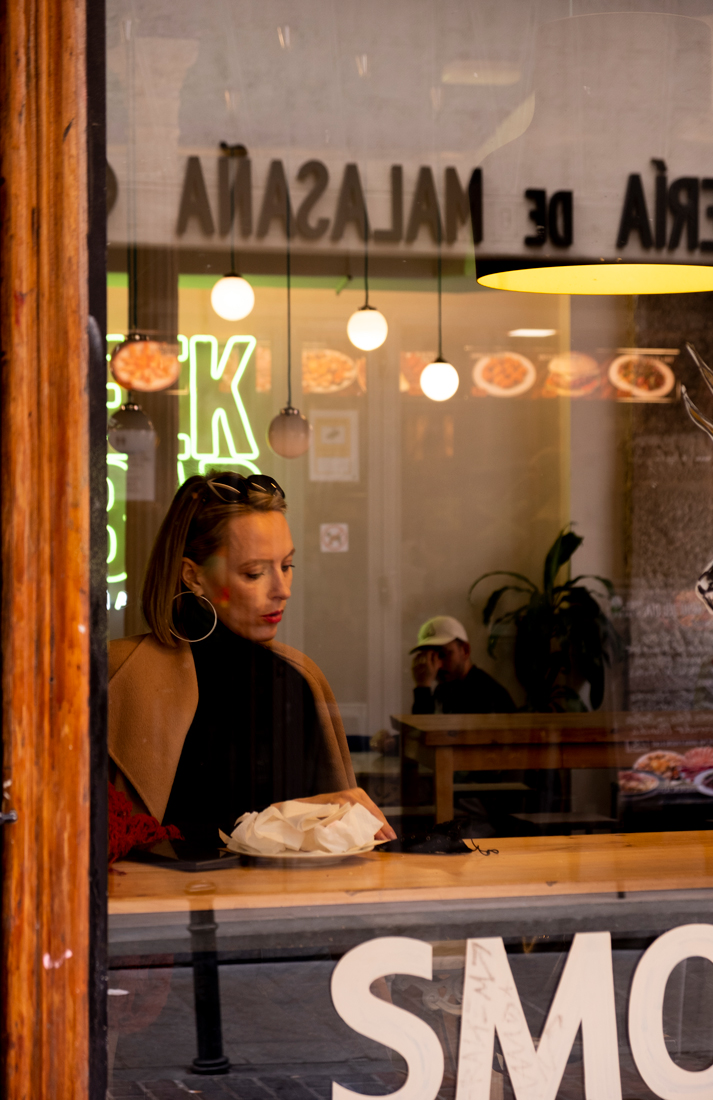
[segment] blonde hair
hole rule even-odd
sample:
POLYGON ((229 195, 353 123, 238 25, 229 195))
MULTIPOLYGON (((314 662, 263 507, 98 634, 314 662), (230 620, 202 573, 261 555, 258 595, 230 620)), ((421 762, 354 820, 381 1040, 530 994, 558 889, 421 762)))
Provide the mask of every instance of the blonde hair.
POLYGON ((212 470, 205 476, 193 475, 179 488, 160 527, 148 562, 142 594, 143 613, 152 632, 162 644, 176 646, 176 639, 171 632, 174 623, 175 597, 188 590, 182 580, 183 557, 187 557, 201 566, 222 547, 226 526, 232 518, 254 512, 286 512, 286 502, 280 491, 274 493, 249 483, 245 491, 246 500, 229 503, 222 498, 226 493, 222 484, 235 481, 236 473, 212 470))

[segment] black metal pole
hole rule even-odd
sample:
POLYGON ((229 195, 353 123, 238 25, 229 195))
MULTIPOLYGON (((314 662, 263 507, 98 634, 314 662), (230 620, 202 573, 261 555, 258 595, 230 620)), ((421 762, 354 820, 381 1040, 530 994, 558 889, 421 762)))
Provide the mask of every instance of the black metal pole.
POLYGON ((216 937, 217 924, 215 920, 214 911, 210 909, 193 910, 188 927, 191 935, 197 1043, 198 1055, 191 1064, 192 1073, 203 1075, 227 1074, 230 1069, 230 1062, 223 1052, 223 1046, 220 995, 216 937))

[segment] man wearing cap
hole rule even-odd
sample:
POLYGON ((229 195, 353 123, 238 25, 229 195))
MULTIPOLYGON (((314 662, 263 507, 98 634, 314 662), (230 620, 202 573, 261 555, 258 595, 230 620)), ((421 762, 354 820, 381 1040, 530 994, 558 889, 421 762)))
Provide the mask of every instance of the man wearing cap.
POLYGON ((425 622, 419 630, 417 645, 410 651, 414 655, 412 666, 415 683, 412 714, 445 713, 457 714, 480 713, 511 713, 516 709, 509 693, 490 675, 473 665, 470 655, 470 645, 466 630, 458 620, 449 616, 438 616, 425 622))

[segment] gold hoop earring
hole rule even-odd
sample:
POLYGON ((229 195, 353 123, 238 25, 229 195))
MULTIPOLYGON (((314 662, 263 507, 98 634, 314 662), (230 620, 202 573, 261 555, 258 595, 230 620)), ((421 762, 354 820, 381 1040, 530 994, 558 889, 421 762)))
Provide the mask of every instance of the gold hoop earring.
POLYGON ((181 597, 191 594, 197 599, 206 601, 214 614, 214 622, 209 632, 200 638, 194 639, 188 639, 178 634, 169 626, 170 633, 180 640, 193 644, 206 639, 213 633, 217 625, 218 619, 217 611, 211 601, 205 596, 190 592, 181 592, 172 598, 172 602, 181 597))

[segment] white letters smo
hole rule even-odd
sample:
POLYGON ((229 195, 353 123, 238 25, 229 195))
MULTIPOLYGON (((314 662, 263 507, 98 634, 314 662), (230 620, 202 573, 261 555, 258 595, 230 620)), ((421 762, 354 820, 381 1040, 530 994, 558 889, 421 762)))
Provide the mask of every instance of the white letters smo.
POLYGON ((709 1100, 713 1095, 713 1066, 700 1071, 688 1071, 678 1066, 671 1060, 665 1045, 663 1030, 663 1001, 668 978, 676 965, 688 957, 702 957, 713 963, 713 926, 708 924, 690 924, 673 929, 661 935, 644 953, 634 974, 629 1003, 629 1038, 631 1048, 639 1073, 650 1089, 663 1100, 684 1100, 690 1098, 709 1100))
MULTIPOLYGON (((456 1100, 489 1100, 496 1030, 504 1053, 516 1100, 554 1100, 578 1029, 582 1024, 586 1100, 621 1100, 610 933, 582 933, 575 936, 537 1051, 530 1034, 501 938, 469 939, 467 946, 462 1023, 456 1100)), ((405 1085, 391 1096, 396 1100, 435 1100, 442 1080, 444 1065, 442 1049, 434 1032, 419 1018, 372 996, 369 990, 374 979, 397 972, 432 979, 432 946, 415 939, 390 937, 371 940, 347 953, 338 964, 332 976, 332 998, 339 1016, 357 1032, 397 1050, 406 1060, 409 1073, 405 1085)), ((349 1100, 362 1096, 334 1083, 332 1100, 349 1100)))
MULTIPOLYGON (((499 1038, 516 1100, 555 1100, 576 1035, 581 1025, 586 1100, 621 1100, 621 1093, 610 933, 596 932, 575 935, 537 1050, 529 1030, 502 939, 484 938, 467 940, 456 1100, 490 1100, 495 1033, 499 1038)), ((370 994, 370 986, 377 978, 398 972, 432 980, 432 946, 414 938, 376 938, 349 951, 336 966, 332 978, 332 999, 339 1016, 358 1033, 392 1048, 403 1056, 409 1069, 406 1083, 392 1095, 393 1100, 435 1100, 442 1080, 444 1065, 443 1052, 435 1033, 419 1018, 370 994)), ((629 1003, 629 1040, 636 1066, 647 1086, 662 1100, 710 1100, 713 1095, 713 1066, 700 1071, 688 1071, 676 1065, 669 1056, 663 1034, 663 1000, 668 979, 676 964, 690 957, 702 957, 713 963, 713 924, 682 925, 660 936, 643 955, 634 974, 629 1003)), ((332 1100, 362 1100, 362 1096, 334 1083, 332 1100)))
POLYGON ((498 1034, 516 1100, 555 1100, 577 1031, 582 1026, 585 1093, 587 1100, 621 1100, 621 1095, 610 933, 578 933, 574 939, 536 1051, 524 1014, 502 940, 498 937, 467 940, 462 1022, 456 1100, 489 1100, 494 1038, 498 1034))
MULTIPOLYGON (((339 1016, 358 1033, 394 1049, 406 1060, 409 1074, 404 1086, 389 1095, 389 1100, 435 1100, 443 1078, 444 1060, 442 1048, 436 1035, 426 1023, 412 1014, 371 994, 370 986, 378 978, 397 972, 432 980, 432 946, 422 941, 405 937, 381 937, 355 947, 342 957, 333 971, 331 983, 332 1000, 339 1016)), ((333 1082, 331 1100, 354 1100, 365 1096, 333 1082)))

